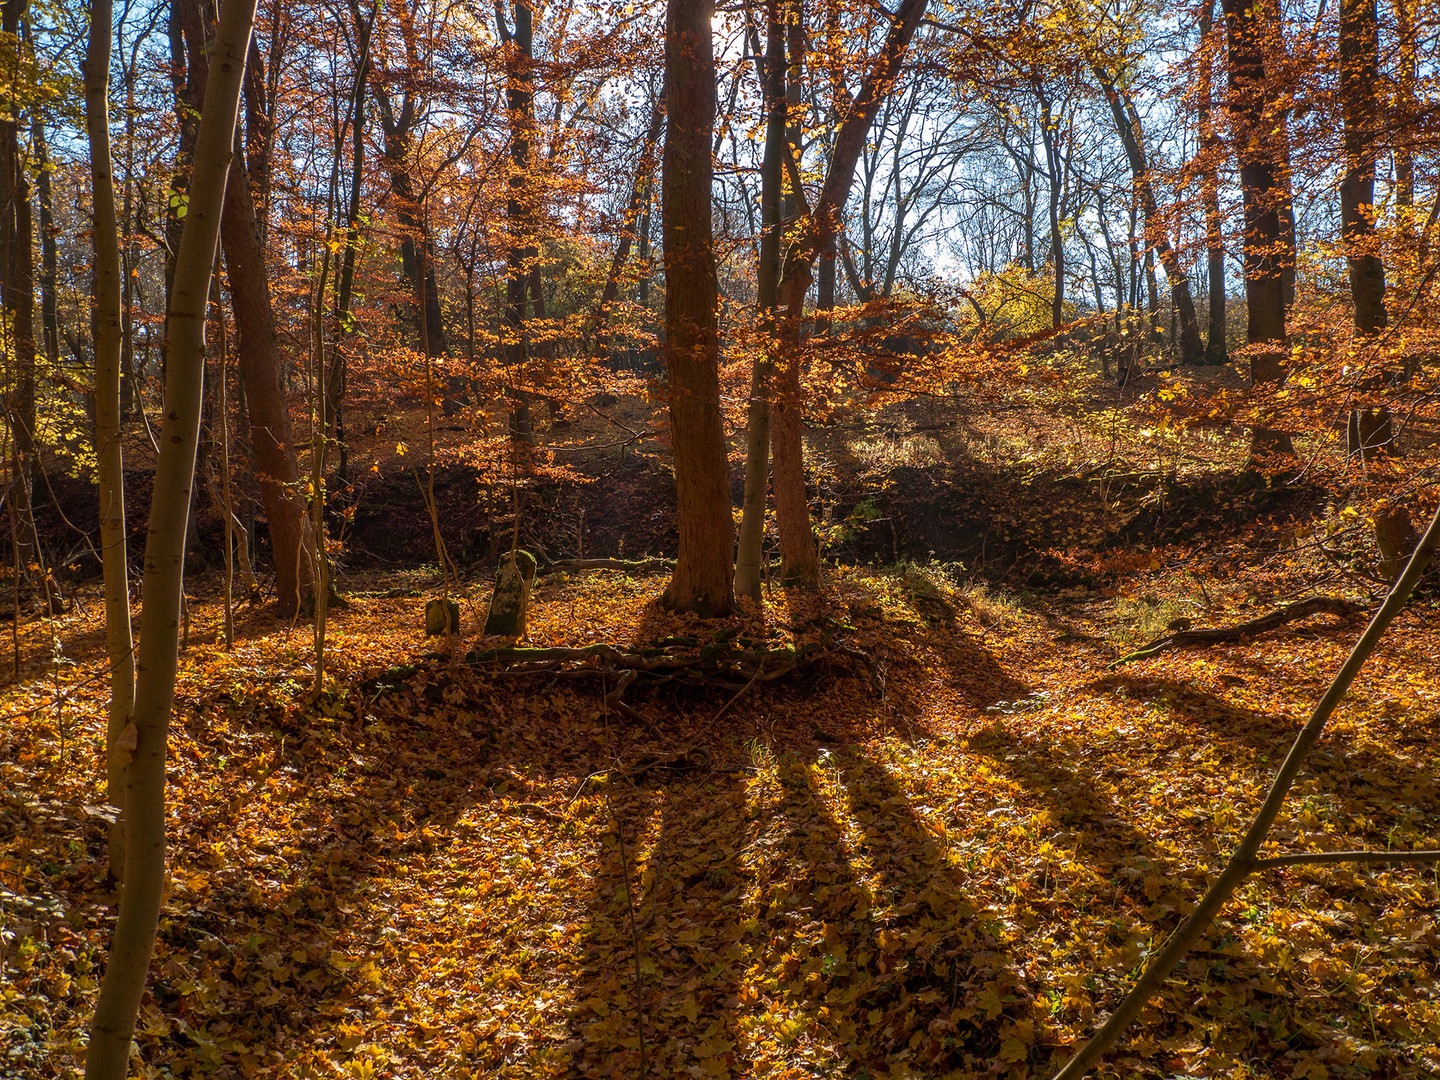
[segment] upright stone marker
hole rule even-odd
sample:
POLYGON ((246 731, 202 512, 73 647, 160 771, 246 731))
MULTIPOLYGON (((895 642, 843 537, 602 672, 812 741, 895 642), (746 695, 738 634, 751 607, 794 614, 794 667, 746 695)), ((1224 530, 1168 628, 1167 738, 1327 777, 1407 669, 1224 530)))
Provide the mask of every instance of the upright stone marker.
POLYGON ((537 567, 536 559, 526 551, 517 550, 500 555, 495 588, 484 630, 485 634, 522 638, 526 632, 526 623, 531 590, 537 567))
POLYGON ((453 599, 443 600, 437 596, 427 602, 425 610, 425 632, 427 636, 437 636, 447 633, 447 622, 449 634, 459 633, 460 615, 458 603, 453 599))

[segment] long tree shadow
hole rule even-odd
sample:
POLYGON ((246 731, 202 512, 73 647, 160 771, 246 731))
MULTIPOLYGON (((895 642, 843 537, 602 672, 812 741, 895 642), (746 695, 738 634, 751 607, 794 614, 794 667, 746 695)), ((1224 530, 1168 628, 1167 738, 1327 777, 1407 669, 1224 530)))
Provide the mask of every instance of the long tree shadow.
POLYGON ((769 968, 796 974, 778 987, 796 1006, 812 1017, 852 1074, 879 1072, 903 1061, 928 1072, 988 1069, 999 1060, 1008 1039, 1024 1049, 1006 1059, 1016 1065, 1034 1045, 1034 994, 1013 959, 999 913, 984 903, 973 877, 951 861, 887 770, 854 746, 842 749, 817 768, 786 758, 778 769, 791 841, 773 862, 782 869, 802 859, 803 872, 790 871, 778 886, 792 932, 770 944, 769 968), (818 782, 828 765, 835 792, 829 807, 818 782))
POLYGON ((743 921, 738 917, 746 882, 739 861, 748 829, 744 783, 734 773, 712 773, 698 778, 667 781, 659 789, 615 784, 600 805, 599 836, 579 945, 582 958, 574 975, 563 1039, 547 1053, 548 1064, 569 1076, 639 1075, 643 1063, 651 1076, 733 1075, 739 1058, 740 986, 744 972, 743 921))
MULTIPOLYGON (((422 997, 403 981, 414 952, 470 940, 482 956, 494 930, 481 901, 525 896, 525 843, 515 844, 515 866, 499 860, 477 836, 476 822, 486 815, 505 825, 527 821, 527 802, 573 776, 584 753, 584 704, 567 689, 551 690, 544 700, 556 713, 546 741, 538 737, 545 716, 523 716, 502 724, 474 709, 494 692, 491 682, 470 672, 422 667, 390 686, 355 682, 316 706, 287 709, 280 699, 251 713, 249 724, 217 726, 201 716, 187 716, 174 733, 176 753, 218 762, 231 798, 186 809, 175 847, 200 859, 180 871, 180 881, 205 879, 198 894, 168 910, 161 931, 162 953, 191 960, 162 965, 151 990, 155 1004, 174 1024, 174 1060, 213 1065, 219 1031, 244 1044, 226 1060, 296 1063, 311 1053, 336 1054, 334 1043, 317 1047, 310 1035, 353 1022, 361 1032, 403 1017, 422 997), (216 999, 245 1019, 217 1024, 216 999), (203 978, 213 991, 198 997, 184 988, 203 978), (218 866, 207 866, 206 850, 214 847, 218 866)), ((389 1050, 356 1034, 339 1053, 371 1053, 359 1066, 384 1066, 389 1050)), ((527 927, 544 927, 543 912, 526 909, 516 916, 527 927)))
MULTIPOLYGON (((1172 727, 1167 731, 1156 729, 1150 733, 1150 742, 1161 750, 1214 743, 1214 762, 1222 768, 1237 765, 1261 779, 1271 778, 1299 732, 1300 721, 1250 709, 1180 680, 1113 674, 1089 684, 1087 689, 1133 700, 1164 711, 1172 727)), ((1430 745, 1438 719, 1434 716, 1405 724, 1405 737, 1383 747, 1373 740, 1355 746, 1347 737, 1333 733, 1323 737, 1310 754, 1301 782, 1304 794, 1364 800, 1369 786, 1372 799, 1388 800, 1403 792, 1403 804, 1412 808, 1435 807, 1440 801, 1436 775, 1417 760, 1405 761, 1399 752, 1401 740, 1416 746, 1430 745)), ((1371 825, 1369 840, 1384 845, 1389 825, 1382 821, 1371 825)), ((1369 814, 1353 816, 1347 828, 1367 819, 1369 814)), ((1297 791, 1292 803, 1305 796, 1297 791)))

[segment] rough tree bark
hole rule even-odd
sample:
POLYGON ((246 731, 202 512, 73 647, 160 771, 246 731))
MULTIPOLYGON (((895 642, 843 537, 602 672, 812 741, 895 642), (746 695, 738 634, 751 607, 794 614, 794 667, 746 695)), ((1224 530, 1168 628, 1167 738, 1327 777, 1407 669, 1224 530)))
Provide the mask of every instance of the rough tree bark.
POLYGON ((666 56, 665 94, 669 107, 662 170, 663 239, 666 277, 665 348, 676 479, 679 544, 676 566, 662 600, 668 607, 714 617, 733 611, 732 572, 734 526, 731 515, 729 468, 719 403, 717 302, 718 291, 711 222, 713 167, 711 150, 716 104, 715 65, 712 32, 713 0, 669 0, 665 34, 666 56))
POLYGON ((246 52, 255 11, 255 0, 225 0, 209 60, 212 75, 195 148, 189 206, 179 248, 167 322, 165 401, 146 549, 135 707, 119 742, 132 752, 126 780, 126 875, 117 922, 92 1024, 86 1062, 86 1080, 123 1080, 128 1071, 131 1042, 155 941, 166 879, 165 782, 168 731, 177 667, 185 545, 203 397, 206 310, 228 172, 233 156, 233 138, 246 52))
POLYGON ((92 330, 95 361, 95 441, 107 651, 111 689, 106 726, 107 800, 118 813, 109 835, 109 869, 114 880, 123 878, 123 819, 124 763, 116 743, 129 720, 134 700, 135 669, 129 589, 121 426, 121 280, 120 245, 114 195, 108 109, 113 9, 111 0, 93 0, 84 75, 85 120, 89 145, 93 207, 93 243, 94 253, 92 330))

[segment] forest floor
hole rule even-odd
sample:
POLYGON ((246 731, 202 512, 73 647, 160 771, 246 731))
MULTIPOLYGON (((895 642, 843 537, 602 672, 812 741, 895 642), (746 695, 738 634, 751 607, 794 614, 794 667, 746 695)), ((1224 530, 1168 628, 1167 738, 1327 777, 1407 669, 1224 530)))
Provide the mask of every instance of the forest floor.
MULTIPOLYGON (((522 677, 467 659, 488 599, 486 536, 469 553, 460 638, 451 652, 421 634, 422 606, 439 584, 433 566, 385 571, 382 541, 418 550, 425 530, 395 526, 401 483, 371 489, 377 522, 353 516, 347 607, 331 613, 327 692, 314 698, 311 628, 241 608, 234 650, 224 647, 216 576, 196 577, 170 747, 171 883, 137 1040, 144 1077, 1046 1077, 1093 1030, 1233 851, 1284 752, 1364 623, 1325 615, 1238 644, 1169 652, 1112 669, 1112 663, 1183 616, 1204 627, 1234 624, 1319 590, 1369 602, 1376 587, 1352 572, 1369 558, 1328 488, 1257 491, 1234 484, 1231 444, 1170 443, 1170 459, 1105 454, 1102 426, 1024 413, 973 424, 908 405, 892 429, 819 432, 812 444, 830 563, 819 598, 773 588, 740 631, 774 649, 842 644, 875 664, 814 666, 740 690, 630 689, 618 714, 602 678, 522 677)), ((1433 869, 1300 866, 1252 878, 1113 1054, 1102 1076, 1419 1077, 1440 1073, 1440 876, 1433 869)), ((97 586, 86 585, 69 613, 16 628, 17 678, 0 693, 0 1077, 74 1076, 113 919, 101 777, 106 661, 97 586)), ((1272 851, 1435 847, 1440 833, 1440 608, 1427 593, 1392 628, 1317 747, 1274 832, 1272 851)), ((662 464, 608 447, 593 452, 614 481, 536 489, 529 542, 557 557, 663 549, 662 464), (589 514, 566 533, 539 509, 566 489, 589 514)), ((539 579, 527 645, 562 646, 704 638, 712 627, 658 609, 664 576, 598 571, 539 579)), ((458 474, 441 485, 474 515, 476 479, 458 474)), ((372 459, 415 488, 403 465, 372 459)))

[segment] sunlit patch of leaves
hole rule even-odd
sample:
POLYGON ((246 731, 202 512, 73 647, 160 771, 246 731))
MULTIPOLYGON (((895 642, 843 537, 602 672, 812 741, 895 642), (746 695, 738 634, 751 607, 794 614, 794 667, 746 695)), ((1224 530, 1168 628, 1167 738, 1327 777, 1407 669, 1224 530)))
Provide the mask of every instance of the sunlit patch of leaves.
MULTIPOLYGON (((171 883, 138 1034, 143 1076, 637 1076, 642 1050, 650 1076, 1033 1076, 1046 1072, 1101 1019, 1224 863, 1320 684, 1345 650, 1344 631, 1322 630, 1198 652, 1172 652, 1109 674, 1104 638, 1114 603, 1098 595, 1067 609, 1069 635, 1039 616, 990 621, 951 575, 903 568, 887 573, 835 570, 819 605, 774 591, 765 612, 780 641, 844 631, 884 668, 883 699, 858 675, 755 687, 712 724, 723 697, 662 689, 632 701, 654 731, 606 711, 600 685, 551 677, 501 678, 425 653, 414 577, 369 583, 333 621, 334 681, 325 697, 310 699, 306 635, 257 617, 230 655, 218 644, 216 607, 197 599, 171 743, 171 883), (638 760, 700 744, 712 753, 708 769, 631 775, 638 760)), ((1252 880, 1142 1018, 1109 1067, 1122 1076, 1251 1076, 1256 1061, 1283 1077, 1415 1076, 1440 1044, 1440 893, 1432 870, 1301 867, 1252 880)), ((110 924, 98 782, 103 680, 51 706, 54 687, 93 676, 101 663, 92 610, 42 631, 71 642, 69 661, 7 691, 0 742, 3 1066, 39 1077, 64 1075, 81 1051, 110 924)), ((1276 827, 1275 850, 1432 846, 1440 829, 1435 750, 1440 733, 1436 627, 1424 611, 1406 618, 1361 680, 1276 827)), ((571 645, 695 634, 697 624, 654 607, 662 579, 593 573, 539 586, 531 643, 571 645)), ((1147 585, 1158 596, 1184 596, 1194 581, 1182 575, 1147 585)), ((1217 607, 1237 600, 1212 582, 1217 607)))

